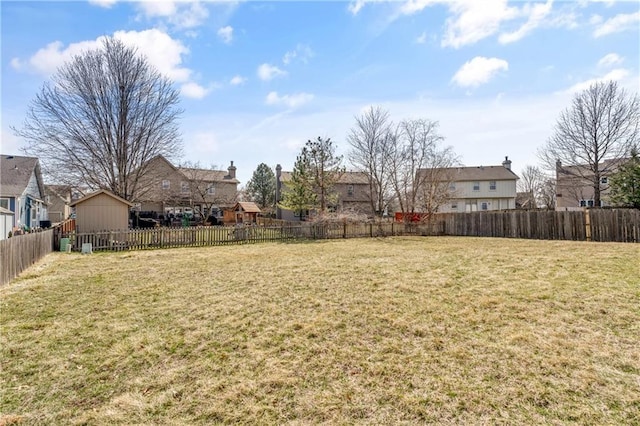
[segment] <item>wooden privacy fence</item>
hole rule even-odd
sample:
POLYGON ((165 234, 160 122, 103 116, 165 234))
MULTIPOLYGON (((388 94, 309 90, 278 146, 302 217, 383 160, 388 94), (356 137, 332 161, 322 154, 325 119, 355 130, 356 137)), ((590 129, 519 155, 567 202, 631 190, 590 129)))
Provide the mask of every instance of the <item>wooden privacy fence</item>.
POLYGON ((36 232, 23 235, 17 235, 7 239, 0 241, 0 260, 1 264, 0 277, 0 285, 4 285, 34 263, 53 250, 53 230, 49 229, 41 232, 36 232))
POLYGON ((437 214, 432 217, 430 235, 436 235, 499 237, 533 239, 615 242, 640 242, 640 210, 628 209, 592 209, 581 211, 519 211, 456 213, 437 214))

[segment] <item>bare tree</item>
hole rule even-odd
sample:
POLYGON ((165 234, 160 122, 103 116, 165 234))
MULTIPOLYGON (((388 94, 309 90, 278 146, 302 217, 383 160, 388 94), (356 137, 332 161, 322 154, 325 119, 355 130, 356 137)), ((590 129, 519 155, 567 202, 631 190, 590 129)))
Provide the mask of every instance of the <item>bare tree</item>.
POLYGON ((619 88, 615 81, 595 83, 574 97, 571 107, 562 112, 556 123, 554 134, 537 154, 551 170, 557 166, 565 167, 562 171, 571 176, 577 181, 588 182, 593 188, 595 206, 601 206, 602 176, 613 172, 639 142, 640 108, 640 101, 637 94, 630 95, 623 89, 619 88))
POLYGON ((413 213, 420 212, 435 213, 441 205, 451 198, 453 194, 449 184, 456 178, 449 168, 458 163, 457 158, 450 147, 440 147, 444 138, 438 133, 438 123, 427 119, 403 120, 390 135, 393 149, 387 159, 390 176, 391 185, 394 190, 399 208, 406 220, 410 219, 413 213))
POLYGON ((231 206, 237 201, 238 195, 236 191, 232 190, 233 186, 224 182, 225 171, 221 170, 215 164, 207 168, 202 167, 199 163, 185 162, 177 168, 186 178, 185 184, 188 184, 189 206, 200 213, 205 220, 210 215, 218 208, 231 206))
POLYGON ((387 111, 379 107, 371 107, 365 112, 356 118, 356 125, 351 130, 347 138, 351 148, 348 154, 349 161, 356 169, 366 174, 368 179, 370 203, 372 212, 382 214, 391 202, 390 177, 388 166, 388 159, 393 147, 392 133, 390 132, 392 125, 387 111))
POLYGON ((137 184, 147 171, 149 160, 160 154, 171 159, 179 156, 181 149, 177 120, 182 111, 177 107, 179 97, 170 80, 160 75, 136 49, 125 46, 122 41, 106 36, 99 48, 81 53, 58 69, 51 82, 47 82, 32 102, 22 128, 13 130, 27 141, 25 152, 39 157, 46 172, 59 183, 88 187, 92 189, 105 188, 128 200, 136 201, 142 189, 137 184))
POLYGON ((540 190, 540 207, 552 210, 556 208, 556 179, 550 177, 546 177, 542 183, 540 190))
POLYGON ((546 177, 542 171, 538 167, 527 165, 520 174, 520 178, 517 183, 518 192, 522 193, 522 196, 520 200, 521 204, 524 208, 537 208, 541 203, 541 193, 546 177))

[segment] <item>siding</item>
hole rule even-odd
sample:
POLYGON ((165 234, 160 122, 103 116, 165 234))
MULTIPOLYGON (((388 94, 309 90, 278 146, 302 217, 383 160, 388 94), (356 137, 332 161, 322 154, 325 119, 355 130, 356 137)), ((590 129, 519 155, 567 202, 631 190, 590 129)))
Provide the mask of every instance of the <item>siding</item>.
POLYGON ((106 230, 117 230, 128 229, 129 225, 129 207, 121 202, 106 194, 100 194, 76 205, 76 224, 78 232, 92 232, 106 230))

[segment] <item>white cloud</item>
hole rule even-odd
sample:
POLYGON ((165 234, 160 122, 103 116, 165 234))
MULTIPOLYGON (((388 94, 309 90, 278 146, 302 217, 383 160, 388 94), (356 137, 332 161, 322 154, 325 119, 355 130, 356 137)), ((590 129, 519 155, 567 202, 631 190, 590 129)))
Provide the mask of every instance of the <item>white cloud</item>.
POLYGON ((364 6, 366 2, 366 0, 355 0, 357 1, 352 1, 348 6, 348 11, 354 15, 357 15, 359 12, 364 6))
POLYGON ((182 85, 180 90, 182 95, 189 98, 196 99, 201 99, 205 97, 211 90, 210 88, 208 89, 196 83, 192 82, 189 82, 182 85))
POLYGON ((616 81, 620 81, 625 79, 631 73, 626 69, 620 68, 612 70, 603 76, 594 78, 584 81, 575 84, 569 88, 566 92, 573 93, 582 91, 588 89, 592 85, 599 82, 616 81))
POLYGON ((423 33, 415 39, 416 43, 420 44, 424 44, 426 41, 427 36, 426 32, 423 32, 423 33))
MULTIPOLYGON (((145 55, 150 65, 154 66, 159 72, 177 82, 188 82, 193 72, 189 69, 181 66, 183 55, 189 54, 189 49, 178 40, 173 39, 167 34, 157 29, 152 29, 139 32, 135 31, 117 31, 112 36, 122 41, 128 46, 136 48, 140 53, 145 55)), ((100 48, 104 37, 100 37, 95 40, 84 41, 70 44, 65 47, 62 42, 58 41, 53 42, 40 49, 26 61, 16 58, 11 59, 11 65, 17 69, 28 69, 40 74, 51 75, 62 65, 73 57, 85 51, 100 48)))
POLYGON ((600 22, 592 34, 596 38, 615 33, 621 32, 638 28, 638 23, 640 23, 640 11, 634 13, 617 15, 600 24, 600 22))
POLYGON ((610 53, 601 58, 598 62, 598 67, 605 68, 612 67, 610 66, 621 64, 624 60, 624 58, 615 53, 610 53))
POLYGON ((224 43, 229 44, 233 39, 233 28, 230 26, 227 26, 220 28, 217 32, 218 37, 221 38, 224 43))
POLYGON ((286 66, 290 63, 295 59, 306 64, 315 54, 309 46, 305 44, 298 44, 294 50, 286 52, 283 57, 282 61, 286 66))
POLYGON ((400 9, 401 14, 410 15, 421 11, 427 7, 441 2, 441 0, 408 0, 403 3, 400 9))
POLYGON ((489 58, 478 56, 467 62, 456 72, 451 81, 461 87, 475 87, 488 82, 492 78, 499 72, 508 70, 508 62, 502 59, 496 58, 489 58))
POLYGON ((230 84, 234 86, 241 85, 245 83, 247 79, 239 75, 235 75, 230 81, 230 84))
POLYGON ((209 15, 208 9, 198 0, 183 0, 179 1, 164 0, 160 1, 140 1, 135 3, 145 18, 158 18, 163 19, 173 26, 178 29, 187 29, 196 27, 201 25, 205 22, 209 15))
POLYGON ((106 8, 110 8, 115 4, 116 4, 118 0, 89 0, 88 2, 91 4, 101 7, 106 8))
POLYGON ((257 74, 260 79, 264 81, 268 81, 274 78, 287 75, 287 72, 282 70, 275 66, 266 63, 260 65, 257 70, 257 74))
POLYGON ((499 42, 503 44, 514 42, 519 40, 531 32, 540 25, 541 25, 548 16, 551 11, 553 0, 548 0, 545 4, 537 3, 532 6, 528 4, 524 6, 524 11, 528 16, 528 20, 517 30, 513 32, 500 34, 499 42))
POLYGON ((466 45, 475 43, 497 32, 502 22, 512 19, 518 16, 519 12, 517 8, 507 6, 507 0, 475 1, 477 0, 464 0, 450 4, 450 10, 454 16, 450 17, 446 20, 446 29, 444 37, 441 43, 443 47, 449 47, 458 48, 466 45))
POLYGON ((284 95, 280 96, 277 92, 273 91, 266 96, 265 103, 269 105, 282 105, 286 106, 290 108, 295 108, 307 103, 314 99, 314 95, 306 93, 298 93, 290 95, 284 95))

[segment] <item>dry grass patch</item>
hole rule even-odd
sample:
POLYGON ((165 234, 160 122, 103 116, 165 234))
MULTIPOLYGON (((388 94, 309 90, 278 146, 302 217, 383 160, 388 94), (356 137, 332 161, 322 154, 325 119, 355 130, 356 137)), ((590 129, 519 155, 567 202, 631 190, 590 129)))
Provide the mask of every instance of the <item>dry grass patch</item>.
POLYGON ((640 249, 638 245, 464 238, 391 238, 81 255, 53 254, 0 292, 2 304, 0 423, 179 424, 240 423, 251 424, 370 423, 640 424, 640 249))

